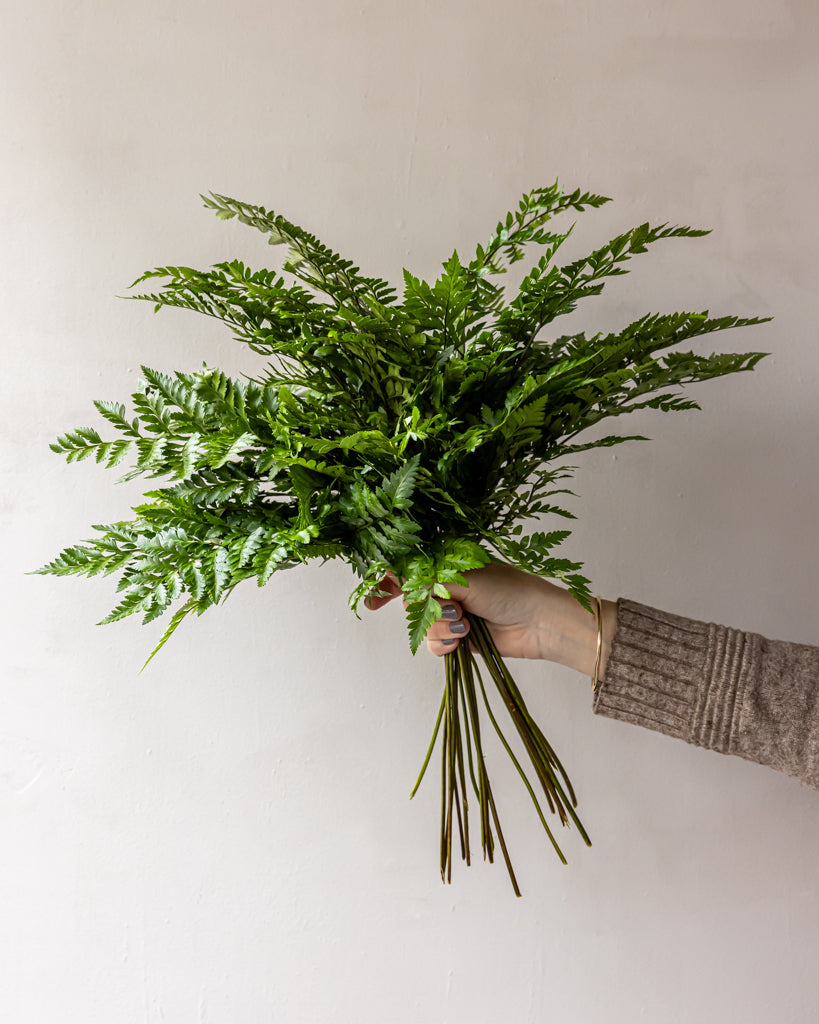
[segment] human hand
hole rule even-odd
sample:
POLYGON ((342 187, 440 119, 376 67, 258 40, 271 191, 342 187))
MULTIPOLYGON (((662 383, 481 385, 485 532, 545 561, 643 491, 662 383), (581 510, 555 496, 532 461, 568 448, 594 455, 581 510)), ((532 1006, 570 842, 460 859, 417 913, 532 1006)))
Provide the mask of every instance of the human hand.
MULTIPOLYGON (((444 616, 432 625, 427 635, 428 649, 438 657, 453 651, 469 631, 469 623, 463 616, 464 610, 484 619, 501 656, 551 660, 590 675, 593 670, 597 643, 597 621, 567 591, 542 578, 501 563, 491 563, 483 568, 464 573, 470 586, 447 584, 452 600, 441 599, 444 616)), ((374 611, 401 595, 400 582, 393 576, 387 576, 379 586, 388 596, 367 598, 365 604, 374 611)), ((603 602, 604 648, 600 671, 602 675, 616 620, 616 604, 603 602)))

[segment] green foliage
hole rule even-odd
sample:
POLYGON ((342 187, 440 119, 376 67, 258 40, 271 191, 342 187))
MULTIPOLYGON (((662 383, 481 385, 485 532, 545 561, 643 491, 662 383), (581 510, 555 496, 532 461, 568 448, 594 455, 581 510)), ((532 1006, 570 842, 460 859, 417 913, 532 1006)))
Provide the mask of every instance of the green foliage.
POLYGON ((204 272, 181 266, 153 269, 134 282, 160 288, 133 296, 155 305, 186 308, 223 321, 237 339, 269 360, 253 379, 235 380, 215 369, 169 375, 147 367, 132 399, 133 415, 121 403, 96 401, 97 410, 119 436, 105 441, 93 427, 70 430, 51 446, 70 462, 91 458, 111 468, 131 460, 124 480, 140 476, 162 480, 128 521, 95 528, 99 536, 68 548, 39 572, 57 574, 119 574, 120 601, 104 622, 139 613, 146 622, 174 609, 160 648, 185 616, 223 601, 243 579, 265 584, 275 572, 312 559, 345 558, 360 579, 350 600, 353 607, 390 569, 405 581, 411 648, 417 648, 448 594, 446 585, 495 558, 562 581, 588 607, 589 585, 577 563, 552 554, 570 532, 564 528, 522 535, 525 520, 574 516, 554 500, 572 471, 557 460, 579 452, 643 438, 613 434, 574 444, 575 437, 600 421, 647 407, 668 411, 698 407, 681 393, 686 384, 753 368, 763 353, 697 355, 668 349, 699 335, 762 323, 769 318, 709 317, 708 311, 646 315, 614 333, 555 337, 544 330, 585 297, 600 294, 606 278, 629 272, 622 265, 661 239, 704 235, 693 228, 639 225, 583 258, 561 266, 553 258, 572 230, 554 234, 545 225, 557 214, 602 206, 608 199, 588 193, 564 193, 556 184, 527 193, 467 263, 453 252, 436 282, 424 282, 405 270, 402 296, 383 279, 370 277, 283 216, 217 194, 202 198, 218 217, 250 224, 287 249, 283 274, 226 261, 204 272), (492 279, 525 256, 528 244, 543 250, 513 296, 492 279))

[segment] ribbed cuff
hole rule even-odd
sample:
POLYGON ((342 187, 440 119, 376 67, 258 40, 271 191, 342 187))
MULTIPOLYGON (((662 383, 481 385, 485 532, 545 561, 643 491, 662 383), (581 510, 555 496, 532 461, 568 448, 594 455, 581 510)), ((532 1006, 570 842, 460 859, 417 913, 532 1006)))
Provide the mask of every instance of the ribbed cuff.
POLYGON ((621 598, 618 602, 617 627, 604 676, 594 702, 595 713, 637 724, 724 753, 734 752, 745 684, 759 655, 760 636, 725 627, 684 618, 621 598))

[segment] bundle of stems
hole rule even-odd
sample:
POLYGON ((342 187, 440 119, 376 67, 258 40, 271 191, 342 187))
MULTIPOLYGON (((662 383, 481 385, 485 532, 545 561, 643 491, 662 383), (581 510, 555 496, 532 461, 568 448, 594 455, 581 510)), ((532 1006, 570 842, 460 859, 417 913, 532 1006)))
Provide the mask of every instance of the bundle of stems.
POLYGON ((524 699, 500 654, 483 619, 465 612, 470 628, 469 635, 474 651, 465 643, 445 656, 445 687, 432 738, 419 776, 411 795, 415 795, 424 776, 442 726, 442 780, 440 865, 442 881, 451 882, 453 829, 456 825, 462 858, 469 865, 471 861, 467 773, 480 810, 481 846, 485 860, 494 861, 495 843, 493 824, 515 895, 521 895, 501 826, 486 766, 481 732, 480 709, 481 702, 501 743, 524 783, 543 827, 561 861, 567 862, 542 810, 535 789, 505 736, 490 703, 475 653, 479 653, 510 716, 530 761, 539 787, 552 814, 557 814, 562 825, 568 825, 570 817, 587 845, 592 843, 575 810, 577 800, 570 779, 552 747, 527 709, 524 699))

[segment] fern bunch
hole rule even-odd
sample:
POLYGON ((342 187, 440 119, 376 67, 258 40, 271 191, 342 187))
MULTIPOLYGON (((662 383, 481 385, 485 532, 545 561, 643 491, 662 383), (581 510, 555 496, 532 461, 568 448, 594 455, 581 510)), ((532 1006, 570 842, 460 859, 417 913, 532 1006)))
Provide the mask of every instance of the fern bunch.
MULTIPOLYGON (((282 271, 253 270, 237 259, 201 271, 181 266, 160 267, 139 277, 134 298, 215 317, 263 360, 251 378, 236 380, 214 368, 168 374, 145 367, 129 411, 121 403, 97 401, 95 407, 116 433, 108 440, 91 426, 68 431, 51 446, 70 462, 87 459, 159 482, 126 521, 93 527, 98 535, 66 549, 39 573, 118 576, 119 601, 104 623, 140 613, 146 623, 168 612, 170 621, 151 658, 187 615, 220 603, 245 579, 264 586, 275 572, 314 559, 344 558, 359 579, 349 599, 353 608, 391 571, 404 581, 410 644, 414 652, 441 611, 449 583, 466 583, 463 573, 497 559, 560 581, 591 611, 589 584, 579 563, 555 554, 573 517, 562 501, 571 472, 563 460, 587 450, 645 438, 616 434, 577 441, 578 436, 601 421, 648 407, 667 412, 699 407, 682 393, 686 384, 753 368, 764 353, 698 355, 677 346, 703 334, 762 323, 771 318, 710 317, 708 311, 648 314, 612 333, 555 335, 551 323, 603 289, 606 278, 628 273, 624 264, 659 240, 708 234, 690 227, 641 224, 579 260, 560 265, 554 257, 573 229, 555 233, 545 227, 557 214, 602 206, 608 198, 579 190, 567 194, 556 184, 527 193, 467 262, 454 251, 433 283, 404 272, 402 296, 385 279, 363 276, 358 267, 279 214, 214 193, 202 199, 222 219, 236 218, 268 235, 269 244, 287 247, 282 271), (495 279, 523 257, 527 245, 541 252, 511 297, 495 279), (549 528, 523 535, 525 521, 546 518, 549 528)), ((444 704, 452 762, 460 815, 466 813, 465 777, 452 715, 476 739, 473 712, 457 715, 477 694, 471 669, 451 655, 444 704)), ((490 637, 484 645, 498 687, 506 669, 495 664, 490 637)), ((485 790, 475 781, 483 820, 492 816, 485 790)), ((492 856, 491 826, 483 850, 492 856)))

